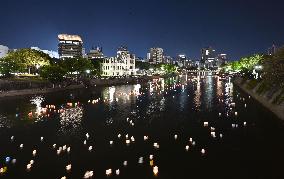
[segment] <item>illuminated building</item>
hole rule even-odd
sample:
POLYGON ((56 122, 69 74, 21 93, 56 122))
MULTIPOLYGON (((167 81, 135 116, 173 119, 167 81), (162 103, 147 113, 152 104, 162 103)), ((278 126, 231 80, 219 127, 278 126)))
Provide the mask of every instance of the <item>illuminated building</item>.
POLYGON ((150 48, 150 51, 147 56, 149 63, 154 64, 158 64, 163 62, 163 49, 161 48, 150 48))
POLYGON ((82 49, 83 42, 80 36, 76 35, 60 34, 58 36, 59 43, 58 46, 58 52, 59 56, 61 59, 68 58, 75 58, 82 57, 83 54, 82 53, 83 47, 82 49))
POLYGON ((218 54, 215 60, 214 66, 219 67, 224 64, 226 63, 227 59, 227 54, 218 54))
POLYGON ((99 46, 95 47, 92 47, 92 48, 88 54, 88 59, 97 60, 99 60, 104 59, 104 55, 102 49, 102 47, 98 47, 99 46))
POLYGON ((200 65, 203 65, 205 67, 213 67, 214 62, 215 58, 215 50, 211 47, 205 47, 207 48, 202 48, 201 51, 201 56, 200 65))
POLYGON ((6 46, 0 45, 0 58, 1 58, 5 57, 8 53, 9 52, 9 48, 6 46))
POLYGON ((126 47, 119 47, 117 51, 117 56, 115 57, 111 57, 103 59, 101 65, 101 75, 104 76, 127 76, 134 75, 136 74, 135 65, 135 56, 134 54, 130 54, 126 47))

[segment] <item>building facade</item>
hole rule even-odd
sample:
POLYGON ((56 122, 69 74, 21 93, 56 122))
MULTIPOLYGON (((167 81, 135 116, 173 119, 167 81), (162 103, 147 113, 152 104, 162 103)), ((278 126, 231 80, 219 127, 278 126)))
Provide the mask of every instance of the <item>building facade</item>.
POLYGON ((154 64, 158 64, 163 62, 163 58, 164 56, 163 54, 164 52, 162 48, 155 47, 157 48, 150 48, 150 51, 147 56, 149 63, 154 64))
POLYGON ((126 47, 119 47, 117 51, 117 56, 115 57, 104 58, 102 61, 101 66, 101 75, 110 77, 111 76, 127 76, 136 75, 135 62, 135 56, 134 54, 130 54, 126 47))
POLYGON ((8 53, 9 52, 9 48, 6 46, 0 45, 0 58, 1 58, 5 57, 8 53))
POLYGON ((227 60, 227 54, 218 54, 215 60, 215 65, 214 63, 215 67, 219 67, 227 62, 228 58, 227 60))
POLYGON ((213 67, 214 65, 215 57, 216 59, 215 50, 211 47, 205 47, 207 48, 202 48, 201 51, 201 56, 200 65, 202 65, 204 67, 213 67))
POLYGON ((104 55, 102 49, 102 47, 98 47, 99 46, 95 47, 92 47, 92 49, 90 51, 87 56, 88 56, 88 59, 93 60, 100 60, 104 59, 104 55))
POLYGON ((82 51, 83 53, 83 42, 80 36, 76 35, 60 34, 58 36, 59 43, 58 46, 58 51, 59 57, 60 59, 69 58, 78 58, 83 56, 82 51))

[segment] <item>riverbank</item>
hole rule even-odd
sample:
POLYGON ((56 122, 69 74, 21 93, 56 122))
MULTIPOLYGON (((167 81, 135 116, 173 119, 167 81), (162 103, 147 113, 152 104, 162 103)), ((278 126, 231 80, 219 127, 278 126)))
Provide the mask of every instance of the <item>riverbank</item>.
MULTIPOLYGON (((86 88, 86 84, 75 84, 65 87, 54 87, 56 88, 49 87, 25 89, 21 89, 2 91, 0 93, 0 98, 4 98, 11 97, 28 95, 43 94, 68 90, 70 90, 86 88)), ((144 76, 145 77, 131 78, 123 78, 103 79, 93 79, 91 80, 87 83, 89 87, 104 87, 118 85, 134 84, 141 83, 146 83, 150 80, 157 78, 161 78, 162 76, 144 76)), ((163 76, 163 77, 167 77, 165 76, 163 76)))
POLYGON ((271 93, 271 91, 268 91, 262 94, 258 94, 257 91, 260 86, 260 84, 256 85, 254 88, 250 89, 249 88, 249 80, 245 80, 242 78, 238 77, 233 80, 233 83, 240 88, 245 92, 272 112, 279 118, 283 120, 284 120, 284 105, 283 101, 281 104, 274 104, 273 101, 280 92, 281 91, 276 91, 271 93))

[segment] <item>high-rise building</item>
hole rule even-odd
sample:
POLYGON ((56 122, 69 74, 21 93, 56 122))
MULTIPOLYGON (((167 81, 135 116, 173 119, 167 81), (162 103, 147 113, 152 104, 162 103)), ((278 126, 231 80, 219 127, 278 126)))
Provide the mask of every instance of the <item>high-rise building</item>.
POLYGON ((8 53, 9 52, 9 48, 6 46, 0 45, 0 58, 1 58, 5 57, 8 53))
POLYGON ((163 49, 161 48, 157 48, 158 47, 154 48, 150 48, 150 51, 148 56, 147 54, 148 58, 149 63, 154 64, 158 64, 163 62, 163 49))
POLYGON ((224 64, 226 63, 227 59, 227 54, 218 54, 215 60, 215 62, 214 66, 219 67, 224 64))
POLYGON ((96 46, 98 47, 92 47, 92 48, 88 54, 88 59, 90 59, 97 60, 97 59, 99 60, 104 58, 104 53, 103 55, 102 47, 96 46))
POLYGON ((193 66, 193 64, 192 60, 191 60, 184 54, 180 54, 179 56, 178 54, 177 61, 179 66, 181 67, 185 67, 185 68, 193 66))
POLYGON ((201 51, 201 57, 200 64, 206 67, 212 67, 214 63, 215 57, 216 57, 215 54, 215 50, 211 47, 205 47, 207 48, 202 48, 201 51))
POLYGON ((174 63, 173 62, 173 58, 170 56, 163 56, 163 63, 168 64, 174 63))
POLYGON ((102 60, 101 67, 101 75, 104 76, 127 76, 134 75, 136 74, 135 65, 135 56, 134 54, 130 54, 127 48, 128 47, 123 46, 118 48, 116 57, 105 58, 102 60))
POLYGON ((60 34, 58 36, 59 43, 58 46, 58 52, 59 56, 61 59, 68 58, 75 58, 82 57, 83 53, 82 55, 83 46, 83 42, 80 36, 76 35, 60 34))

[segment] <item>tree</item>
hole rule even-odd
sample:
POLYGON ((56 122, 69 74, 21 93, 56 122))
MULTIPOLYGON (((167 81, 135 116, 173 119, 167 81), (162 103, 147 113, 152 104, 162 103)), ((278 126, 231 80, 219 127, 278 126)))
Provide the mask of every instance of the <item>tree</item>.
POLYGON ((90 60, 83 58, 70 58, 60 61, 59 65, 67 71, 67 72, 70 76, 79 75, 85 74, 87 70, 93 71, 94 69, 94 67, 90 60))
POLYGON ((284 47, 282 47, 278 49, 275 55, 271 56, 266 56, 264 62, 264 72, 263 77, 267 83, 272 84, 270 85, 284 87, 284 47))
POLYGON ((22 63, 18 63, 17 61, 13 59, 8 56, 9 57, 0 58, 0 74, 5 75, 3 76, 8 77, 12 75, 12 73, 18 73, 23 71, 24 67, 22 63))
POLYGON ((58 83, 63 82, 64 78, 64 77, 66 74, 67 73, 66 70, 58 65, 54 64, 55 65, 48 66, 44 66, 40 71, 40 75, 41 77, 46 79, 53 83, 54 84, 58 83))
POLYGON ((22 67, 21 71, 31 73, 32 71, 34 72, 41 67, 48 65, 50 65, 50 57, 46 54, 42 52, 36 50, 30 49, 21 49, 16 51, 8 53, 7 58, 8 59, 14 61, 12 62, 22 67))

